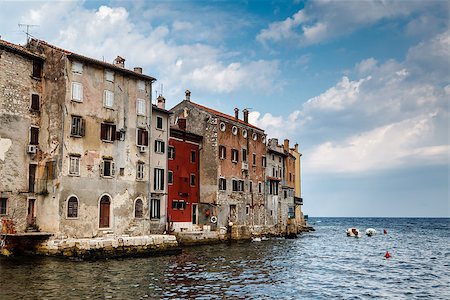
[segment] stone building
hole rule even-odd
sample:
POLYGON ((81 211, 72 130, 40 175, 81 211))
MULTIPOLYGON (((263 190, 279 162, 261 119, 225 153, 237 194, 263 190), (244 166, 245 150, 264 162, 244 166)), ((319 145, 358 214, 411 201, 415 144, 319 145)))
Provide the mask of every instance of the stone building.
POLYGON ((290 154, 295 157, 295 181, 294 196, 295 214, 295 218, 297 226, 297 231, 301 231, 306 225, 302 211, 303 201, 301 190, 301 158, 302 154, 299 151, 298 143, 294 147, 289 149, 290 154))
MULTIPOLYGON (((165 228, 167 155, 165 149, 168 139, 168 111, 151 104, 153 77, 142 74, 142 68, 125 69, 125 59, 118 57, 112 64, 90 58, 68 51, 38 40, 31 40, 26 49, 20 46, 22 58, 14 57, 20 64, 16 65, 9 63, 4 69, 9 78, 15 78, 10 73, 23 75, 16 85, 5 77, 5 89, 17 104, 1 114, 3 131, 16 131, 17 138, 8 149, 2 138, 11 136, 11 132, 0 132, 3 154, 7 158, 0 164, 2 179, 8 168, 19 174, 25 170, 29 171, 28 179, 20 177, 20 187, 2 186, 2 190, 18 190, 21 198, 28 197, 28 208, 21 202, 22 210, 28 210, 30 217, 41 230, 57 234, 58 236, 75 238, 125 234, 138 235, 163 232, 165 228), (36 80, 30 75, 34 61, 41 61, 42 80, 36 80), (40 105, 38 114, 29 110, 30 98, 35 93, 39 95, 40 105), (17 162, 9 162, 9 158, 18 153, 25 153, 24 157, 14 158, 17 162)), ((22 212, 18 209, 14 220, 20 231, 25 230, 22 212)), ((7 103, 8 95, 2 95, 1 103, 7 103)))
POLYGON ((14 220, 14 228, 10 227, 11 231, 24 231, 29 227, 36 227, 36 204, 41 195, 41 191, 35 188, 36 178, 38 174, 38 166, 41 160, 41 156, 38 150, 42 141, 42 134, 39 130, 41 126, 41 108, 43 104, 42 97, 43 89, 42 68, 44 61, 44 57, 36 54, 21 46, 0 40, 0 227, 3 220, 14 220))
POLYGON ((171 124, 174 124, 177 119, 186 119, 186 131, 203 136, 203 141, 200 153, 200 196, 198 208, 199 224, 205 226, 209 229, 214 230, 232 225, 230 230, 232 238, 248 237, 253 233, 264 232, 267 228, 267 217, 265 203, 265 191, 264 187, 265 175, 266 136, 263 130, 248 123, 248 110, 243 109, 243 119, 239 119, 239 110, 235 108, 235 115, 231 116, 190 101, 190 92, 186 90, 186 98, 172 109, 173 114, 171 124))

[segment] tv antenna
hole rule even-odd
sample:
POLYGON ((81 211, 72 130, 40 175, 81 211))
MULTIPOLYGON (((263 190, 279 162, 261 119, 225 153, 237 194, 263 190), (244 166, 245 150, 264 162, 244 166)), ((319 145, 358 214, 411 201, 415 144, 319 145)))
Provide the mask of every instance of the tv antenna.
POLYGON ((18 23, 19 28, 21 28, 25 27, 26 29, 27 30, 22 32, 25 33, 27 37, 27 44, 29 41, 31 36, 30 32, 30 28, 33 27, 38 27, 39 25, 28 24, 18 23))

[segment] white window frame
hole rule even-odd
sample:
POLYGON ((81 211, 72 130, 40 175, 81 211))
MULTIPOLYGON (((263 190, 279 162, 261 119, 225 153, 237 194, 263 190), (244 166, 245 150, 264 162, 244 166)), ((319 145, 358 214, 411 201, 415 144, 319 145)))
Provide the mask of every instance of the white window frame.
POLYGON ((104 107, 109 108, 113 108, 114 102, 114 92, 113 92, 109 90, 104 90, 104 94, 103 103, 104 107))
POLYGON ((232 129, 232 133, 233 135, 237 135, 238 133, 238 128, 235 126, 233 126, 232 129))
POLYGON ((160 154, 164 154, 165 152, 165 142, 162 140, 155 140, 155 152, 160 154))
POLYGON ((73 61, 72 64, 72 72, 78 74, 82 74, 83 72, 83 63, 75 61, 73 61))
POLYGON ((72 82, 71 89, 71 95, 72 101, 79 102, 83 102, 83 86, 81 83, 77 82, 72 82))
POLYGON ((105 81, 112 82, 114 82, 114 75, 115 75, 113 71, 109 70, 105 70, 105 81))
POLYGON ((154 171, 154 186, 153 186, 155 191, 163 191, 165 190, 164 183, 164 176, 165 170, 160 168, 155 168, 154 171))
POLYGON ((101 177, 107 178, 111 178, 115 176, 115 162, 111 159, 103 159, 101 163, 101 177), (110 163, 110 169, 109 167, 110 173, 111 174, 105 174, 105 166, 106 162, 110 163))
POLYGON ((80 156, 74 155, 70 155, 69 158, 69 175, 74 176, 80 176, 80 156))
POLYGON ((219 180, 219 191, 226 191, 227 186, 226 182, 226 178, 224 177, 220 177, 219 180))
POLYGON ((164 129, 163 118, 161 116, 157 116, 156 119, 156 129, 162 130, 164 129), (161 120, 161 127, 158 127, 159 120, 161 120))
POLYGON ((150 203, 150 218, 153 219, 160 219, 161 217, 161 199, 157 198, 151 198, 150 203), (155 205, 156 204, 158 205, 155 205))
POLYGON ((138 162, 136 166, 136 180, 144 180, 145 172, 145 163, 141 162, 138 162))
POLYGON ((168 148, 168 159, 170 160, 174 160, 175 158, 175 147, 173 145, 169 145, 168 148))
POLYGON ((137 115, 144 116, 146 116, 146 109, 145 100, 140 98, 138 98, 136 102, 136 107, 137 115))
POLYGON ((226 159, 226 147, 222 145, 220 145, 219 148, 219 158, 222 160, 226 159))
POLYGON ((223 132, 226 130, 226 124, 223 122, 222 121, 219 125, 220 130, 223 132))

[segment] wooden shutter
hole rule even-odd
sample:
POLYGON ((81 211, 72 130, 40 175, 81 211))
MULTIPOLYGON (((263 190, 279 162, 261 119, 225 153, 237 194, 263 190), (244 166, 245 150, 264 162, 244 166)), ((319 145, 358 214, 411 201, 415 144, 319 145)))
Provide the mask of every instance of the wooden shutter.
POLYGON ((80 135, 83 136, 85 135, 85 125, 86 127, 85 120, 83 119, 81 119, 80 128, 80 135))
POLYGON ((113 141, 117 139, 116 126, 117 125, 108 125, 112 127, 112 129, 111 140, 113 141))
POLYGON ((100 136, 101 140, 105 140, 107 139, 106 135, 107 131, 107 125, 102 123, 101 126, 101 134, 100 136))
POLYGON ((148 146, 149 142, 148 144, 148 132, 149 131, 145 130, 142 132, 144 133, 143 140, 143 144, 146 146, 148 146))
POLYGON ((115 162, 111 161, 110 166, 111 164, 110 170, 111 168, 110 174, 111 172, 111 176, 115 176, 115 162))

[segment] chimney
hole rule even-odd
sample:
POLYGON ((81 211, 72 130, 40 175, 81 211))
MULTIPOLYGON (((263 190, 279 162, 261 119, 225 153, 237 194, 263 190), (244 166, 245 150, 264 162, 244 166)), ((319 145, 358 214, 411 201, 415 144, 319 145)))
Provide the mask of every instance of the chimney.
POLYGON ((179 129, 185 131, 186 129, 186 119, 184 118, 178 118, 178 125, 179 129))
POLYGON ((166 99, 161 95, 159 95, 157 99, 157 107, 163 109, 165 109, 165 101, 166 99))
POLYGON ((298 143, 296 143, 295 146, 295 152, 298 152, 298 143))
POLYGON ((285 151, 289 152, 289 141, 288 139, 284 139, 284 143, 283 147, 285 151))
POLYGON ((238 108, 234 108, 235 116, 235 120, 239 120, 239 109, 238 108))
POLYGON ((189 90, 186 90, 185 93, 185 99, 186 101, 190 101, 190 97, 191 93, 189 90))
POLYGON ((124 62, 125 64, 125 59, 120 56, 117 56, 113 63, 116 66, 124 68, 125 67, 124 62))
POLYGON ((247 123, 248 123, 248 121, 249 111, 246 109, 244 109, 243 112, 244 122, 247 123))
POLYGON ((142 67, 134 67, 134 72, 141 74, 142 74, 142 70, 143 72, 142 67))

